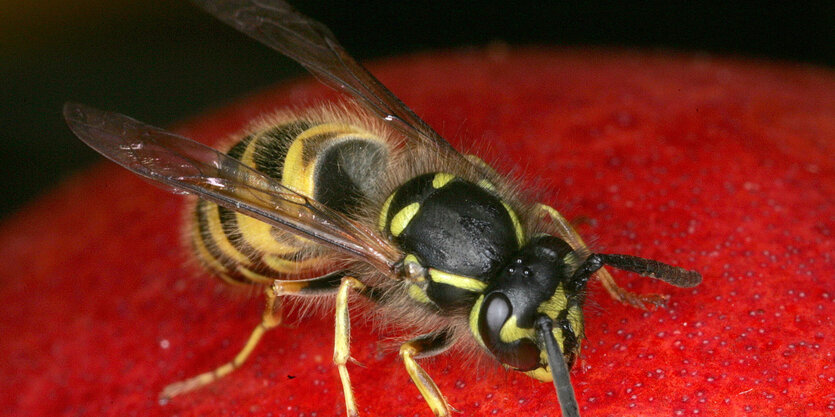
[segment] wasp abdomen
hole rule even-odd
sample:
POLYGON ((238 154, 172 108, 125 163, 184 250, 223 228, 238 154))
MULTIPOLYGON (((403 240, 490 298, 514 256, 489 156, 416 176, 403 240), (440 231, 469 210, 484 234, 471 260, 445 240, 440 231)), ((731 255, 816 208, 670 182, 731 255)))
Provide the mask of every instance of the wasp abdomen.
MULTIPOLYGON (((321 122, 297 119, 271 125, 246 136, 228 149, 228 155, 279 181, 289 187, 349 216, 353 215, 371 192, 375 180, 385 173, 389 150, 387 143, 377 135, 350 123, 321 122)), ((304 275, 308 271, 326 266, 315 250, 317 245, 260 221, 201 199, 197 204, 187 226, 191 245, 203 265, 226 281, 241 283, 268 283, 277 278, 304 275)))
POLYGON ((314 186, 316 200, 334 209, 350 215, 355 208, 372 192, 377 180, 382 176, 386 163, 387 150, 379 144, 370 141, 357 138, 352 138, 332 145, 318 156, 317 161, 318 166, 315 177, 314 186))
POLYGON ((428 280, 422 288, 429 300, 443 310, 452 310, 469 305, 485 287, 489 276, 508 261, 509 257, 519 249, 524 239, 524 233, 515 212, 493 192, 489 184, 476 184, 447 173, 430 173, 413 178, 402 185, 390 196, 381 213, 380 227, 407 253, 414 256, 428 271, 428 280))

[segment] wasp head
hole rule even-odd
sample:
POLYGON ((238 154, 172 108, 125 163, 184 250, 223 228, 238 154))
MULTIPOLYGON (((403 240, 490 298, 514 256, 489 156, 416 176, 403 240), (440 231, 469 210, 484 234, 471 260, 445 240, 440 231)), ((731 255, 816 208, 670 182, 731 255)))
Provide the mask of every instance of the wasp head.
POLYGON ((470 315, 471 331, 486 349, 506 366, 543 381, 554 381, 564 416, 579 416, 568 372, 579 353, 584 324, 582 309, 587 281, 596 271, 606 265, 664 281, 679 287, 693 287, 702 281, 699 273, 652 260, 626 255, 590 253, 574 249, 563 240, 553 236, 540 236, 533 239, 513 256, 508 264, 499 271, 472 308, 470 315))
POLYGON ((492 355, 505 365, 541 380, 552 380, 547 366, 549 361, 544 342, 536 334, 535 326, 538 318, 545 315, 553 324, 552 334, 559 344, 566 364, 571 367, 579 351, 579 342, 583 336, 582 304, 586 279, 574 280, 573 276, 583 258, 564 241, 552 236, 541 236, 533 239, 524 247, 499 271, 471 311, 470 321, 473 332, 492 355))

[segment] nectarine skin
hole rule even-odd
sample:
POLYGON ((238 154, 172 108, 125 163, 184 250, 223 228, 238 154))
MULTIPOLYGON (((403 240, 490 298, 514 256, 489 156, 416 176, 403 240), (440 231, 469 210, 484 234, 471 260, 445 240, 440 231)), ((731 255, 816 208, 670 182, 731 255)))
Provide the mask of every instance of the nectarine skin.
MULTIPOLYGON (((512 169, 547 202, 571 218, 586 218, 581 229, 595 250, 657 259, 701 271, 705 282, 695 289, 679 289, 616 271, 614 275, 632 291, 670 293, 669 309, 646 312, 617 304, 594 282, 586 310, 587 339, 572 377, 583 416, 752 415, 822 416, 835 414, 835 344, 830 336, 835 306, 835 76, 828 70, 783 63, 754 62, 694 55, 616 51, 494 48, 488 50, 423 54, 381 62, 369 67, 384 83, 459 149, 476 152, 505 172, 512 169)), ((0 224, 0 415, 252 415, 257 416, 342 415, 344 404, 332 356, 332 319, 327 315, 269 333, 246 366, 213 385, 160 406, 156 396, 166 384, 202 372, 233 357, 260 316, 260 298, 234 296, 204 275, 194 273, 179 242, 182 197, 161 191, 113 164, 103 163, 72 178, 0 224)), ((450 402, 465 415, 560 415, 553 387, 520 374, 495 371, 494 365, 468 366, 453 352, 424 364, 450 402)), ((364 366, 350 368, 361 413, 368 415, 427 415, 431 414, 394 353, 368 323, 354 323, 352 352, 364 366)), ((239 101, 180 125, 177 131, 205 143, 214 144, 266 111, 336 99, 337 94, 306 78, 239 101)))

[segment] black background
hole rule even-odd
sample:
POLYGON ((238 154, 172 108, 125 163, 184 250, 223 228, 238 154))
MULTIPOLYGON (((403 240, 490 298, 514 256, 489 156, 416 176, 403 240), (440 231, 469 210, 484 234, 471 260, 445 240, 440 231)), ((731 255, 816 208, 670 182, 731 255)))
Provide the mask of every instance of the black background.
MULTIPOLYGON (((78 0, 71 2, 8 2, 0 7, 0 119, 0 162, 4 196, 0 201, 0 216, 4 216, 80 167, 99 158, 71 135, 60 117, 62 103, 71 100, 124 113, 149 123, 163 126, 212 106, 303 72, 300 67, 201 12, 186 1, 152 0, 138 2, 93 0, 78 0)), ((419 2, 365 1, 295 1, 296 8, 330 26, 347 50, 361 60, 432 49, 486 44, 497 40, 512 44, 591 45, 668 49, 788 61, 832 67, 835 63, 835 2, 734 3, 646 2, 574 2, 540 1, 469 2, 453 1, 419 2)))

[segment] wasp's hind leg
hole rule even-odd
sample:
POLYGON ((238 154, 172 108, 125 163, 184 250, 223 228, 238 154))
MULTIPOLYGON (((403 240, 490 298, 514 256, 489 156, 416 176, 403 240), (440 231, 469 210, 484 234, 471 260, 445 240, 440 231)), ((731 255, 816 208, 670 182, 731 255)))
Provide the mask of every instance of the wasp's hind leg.
POLYGON ((160 394, 160 399, 169 399, 173 397, 205 386, 227 375, 239 367, 246 361, 265 333, 269 330, 278 326, 282 323, 281 296, 286 295, 304 296, 328 294, 335 292, 344 274, 343 270, 319 277, 303 280, 276 280, 271 288, 266 289, 266 304, 261 321, 253 330, 244 346, 231 361, 222 365, 211 371, 166 386, 160 394))
POLYGON ((403 344, 400 349, 400 356, 403 358, 404 364, 413 382, 417 387, 431 409, 436 416, 449 416, 451 408, 437 386, 431 378, 420 366, 416 360, 437 355, 448 349, 451 345, 448 333, 444 332, 437 332, 421 336, 403 344))
MULTIPOLYGON (((637 308, 643 309, 647 309, 646 304, 650 304, 658 307, 664 307, 670 296, 659 294, 637 294, 626 290, 618 285, 606 268, 600 268, 595 275, 613 299, 637 308)), ((539 212, 540 219, 550 219, 560 238, 567 242, 574 250, 584 250, 588 252, 587 246, 575 229, 557 210, 545 204, 540 203, 536 206, 539 212)))
POLYGON ((160 399, 169 399, 173 397, 199 388, 209 384, 227 375, 239 367, 243 364, 260 341, 263 335, 269 330, 281 324, 282 320, 281 303, 281 299, 275 296, 271 289, 267 289, 266 294, 266 304, 261 321, 253 330, 244 346, 238 353, 233 360, 218 367, 212 371, 206 372, 188 379, 170 384, 164 388, 160 395, 160 399))

